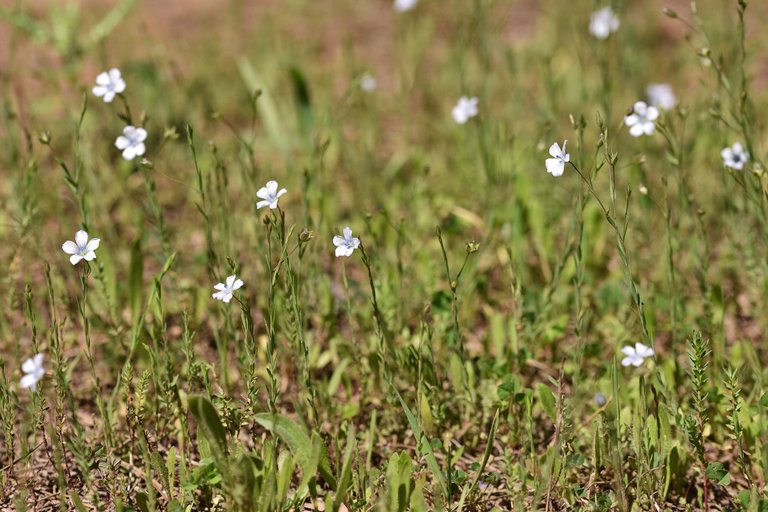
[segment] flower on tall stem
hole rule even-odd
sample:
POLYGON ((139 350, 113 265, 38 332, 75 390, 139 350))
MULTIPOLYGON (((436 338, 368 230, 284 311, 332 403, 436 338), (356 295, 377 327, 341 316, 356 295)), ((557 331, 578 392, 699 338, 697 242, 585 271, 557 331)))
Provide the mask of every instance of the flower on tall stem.
POLYGON ((589 30, 592 35, 599 39, 607 39, 610 35, 618 30, 620 25, 620 21, 609 5, 593 12, 590 19, 589 30))
POLYGON ((360 246, 360 242, 359 238, 353 237, 351 228, 346 226, 343 230, 343 236, 333 236, 333 243, 336 247, 335 252, 336 257, 342 257, 340 256, 348 257, 352 255, 355 249, 356 249, 360 246))
POLYGON ((256 196, 262 200, 257 202, 256 206, 258 210, 264 207, 268 207, 275 210, 278 206, 278 199, 288 191, 285 188, 278 190, 278 182, 274 180, 269 180, 266 185, 258 190, 256 196))
POLYGON ((729 147, 724 148, 721 152, 723 163, 726 167, 736 170, 742 170, 744 166, 749 160, 749 154, 745 149, 741 143, 738 142, 729 147))
POLYGON ((625 124, 630 128, 629 133, 634 137, 639 137, 643 135, 650 135, 654 133, 656 128, 655 121, 659 116, 659 112, 656 107, 648 106, 644 101, 638 101, 633 106, 632 112, 624 118, 625 124))
POLYGON ((212 294, 212 297, 223 302, 228 303, 233 299, 233 292, 241 288, 244 284, 242 280, 238 279, 236 275, 232 275, 227 278, 225 283, 218 283, 213 288, 219 291, 212 294))
POLYGON ((621 362, 622 366, 630 366, 639 367, 644 363, 645 359, 652 357, 655 354, 653 349, 643 344, 638 342, 634 347, 628 346, 623 347, 621 351, 625 356, 621 362))
POLYGON ((452 111, 452 116, 455 122, 459 124, 465 124, 470 119, 478 114, 478 97, 473 97, 461 96, 452 111))
POLYGON ((137 128, 131 125, 127 125, 123 130, 122 135, 118 136, 116 140, 115 145, 118 149, 122 150, 122 155, 125 160, 132 160, 138 156, 144 155, 146 149, 144 142, 147 137, 147 131, 143 128, 137 128))
POLYGON ((39 353, 32 358, 25 360, 22 365, 22 371, 24 374, 20 381, 20 386, 25 389, 29 389, 33 392, 37 392, 37 384, 43 377, 45 373, 43 366, 43 354, 39 353))
POLYGON ((547 172, 557 177, 563 175, 565 164, 570 162, 570 155, 566 151, 567 140, 565 140, 563 144, 562 149, 556 142, 551 145, 549 152, 552 158, 546 159, 545 163, 547 172))
POLYGON ((65 253, 70 255, 70 264, 75 265, 82 260, 91 261, 96 258, 95 250, 99 247, 100 239, 94 238, 89 240, 87 231, 79 230, 75 235, 75 241, 67 241, 62 245, 62 249, 65 253))
POLYGON ((116 68, 113 68, 108 71, 103 72, 98 75, 96 79, 96 84, 92 89, 93 94, 98 97, 101 97, 105 103, 111 103, 114 99, 116 95, 122 93, 126 88, 126 82, 122 79, 120 70, 116 68))

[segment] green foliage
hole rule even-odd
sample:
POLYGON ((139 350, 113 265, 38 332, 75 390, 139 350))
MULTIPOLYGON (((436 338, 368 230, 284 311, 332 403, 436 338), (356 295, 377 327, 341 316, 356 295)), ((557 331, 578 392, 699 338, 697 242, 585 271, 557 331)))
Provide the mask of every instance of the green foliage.
POLYGON ((0 81, 0 259, 4 267, 0 341, 0 510, 332 511, 619 510, 768 510, 768 387, 763 340, 768 324, 768 181, 764 113, 768 108, 763 56, 768 54, 768 8, 758 1, 698 1, 664 14, 651 2, 610 2, 622 23, 608 39, 593 38, 587 29, 596 3, 588 0, 530 2, 421 0, 410 12, 391 12, 391 1, 198 2, 180 7, 173 2, 50 2, 0 5, 0 39, 4 48, 0 81), (660 112, 652 136, 630 137, 624 118, 651 82, 670 82, 679 103, 660 112), (80 228, 101 240, 96 259, 71 265, 60 245, 80 228), (90 93, 97 72, 118 66, 128 87, 109 104, 90 93), (146 153, 124 161, 114 142, 127 124, 147 129, 146 153), (43 353, 45 373, 35 392, 20 386, 23 362, 43 353), (559 178, 545 172, 549 146, 567 139, 570 158, 559 178), (287 189, 277 208, 257 208, 257 192, 271 179, 287 189), (348 225, 361 242, 350 257, 335 257, 332 239, 348 225), (478 116, 457 125, 450 112, 460 96, 478 97, 478 116), (245 283, 228 303, 213 300, 211 288, 234 274, 245 283), (724 167, 720 151, 739 141, 750 155, 740 170, 724 167), (654 350, 638 367, 621 350, 638 342, 654 350))

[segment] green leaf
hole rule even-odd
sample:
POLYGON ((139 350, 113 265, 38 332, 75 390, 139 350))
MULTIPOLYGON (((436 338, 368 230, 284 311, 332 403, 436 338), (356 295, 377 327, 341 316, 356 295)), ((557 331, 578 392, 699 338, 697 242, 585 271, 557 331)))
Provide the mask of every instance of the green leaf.
POLYGON ((189 398, 189 409, 197 421, 199 426, 210 443, 216 447, 221 454, 226 454, 227 450, 227 439, 226 432, 212 403, 206 397, 200 396, 194 396, 189 398))
POLYGON ((167 493, 171 494, 171 488, 170 484, 169 475, 167 471, 167 467, 160 453, 156 452, 153 452, 150 457, 153 471, 159 476, 162 484, 167 493))
POLYGON ((397 390, 393 388, 393 390, 397 396, 403 408, 409 423, 409 425, 420 445, 420 452, 425 458, 434 476, 437 480, 443 494, 447 498, 449 495, 449 489, 445 478, 435 457, 434 452, 427 436, 423 434, 415 417, 397 390))
MULTIPOLYGON (((269 413, 261 413, 254 417, 255 421, 265 428, 269 430, 287 444, 302 469, 302 473, 306 476, 305 472, 310 472, 314 475, 315 471, 312 466, 314 448, 312 439, 306 433, 303 428, 288 418, 281 415, 269 413)), ((336 489, 336 481, 331 469, 327 451, 324 445, 320 442, 320 450, 319 459, 316 468, 332 489, 336 489)))
POLYGON ((730 476, 728 471, 724 467, 722 463, 718 462, 713 462, 708 465, 706 471, 706 476, 711 480, 716 481, 719 485, 727 486, 730 482, 730 476))
POLYGON ((273 143, 285 154, 288 149, 288 141, 285 135, 285 131, 281 121, 281 116, 273 99, 266 86, 266 83, 256 71, 250 62, 244 58, 238 60, 238 68, 242 78, 251 93, 261 91, 259 102, 259 111, 265 127, 273 143))
POLYGON ((137 317, 142 313, 142 299, 143 277, 144 264, 143 255, 141 248, 141 239, 139 238, 134 243, 131 250, 131 256, 129 268, 128 283, 128 291, 133 321, 136 322, 137 317))
POLYGON ((117 3, 107 15, 92 28, 85 39, 84 44, 85 48, 91 48, 109 36, 130 12, 136 4, 136 0, 123 0, 117 3))
POLYGON ((290 67, 290 74, 293 85, 295 99, 298 105, 298 122, 301 133, 306 136, 311 134, 313 121, 311 101, 308 84, 302 72, 296 66, 290 67))
MULTIPOLYGON (((73 503, 78 512, 87 512, 87 510, 79 496, 75 493, 71 493, 70 496, 73 503)), ((138 499, 137 502, 138 504, 138 499)))
POLYGON ((344 453, 342 460, 342 467, 339 476, 337 491, 329 507, 332 512, 337 512, 344 501, 349 487, 352 482, 353 456, 357 451, 357 443, 355 437, 355 430, 352 425, 347 432, 347 438, 344 453))
POLYGON ((537 386, 537 393, 541 402, 541 404, 545 412, 554 423, 557 419, 556 400, 551 388, 540 382, 537 386))

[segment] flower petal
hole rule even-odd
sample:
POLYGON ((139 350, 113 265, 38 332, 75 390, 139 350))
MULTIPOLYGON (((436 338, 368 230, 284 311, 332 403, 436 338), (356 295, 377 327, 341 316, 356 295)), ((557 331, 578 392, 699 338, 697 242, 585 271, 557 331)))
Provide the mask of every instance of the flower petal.
POLYGON ((22 377, 20 381, 21 388, 27 389, 31 389, 32 391, 36 391, 36 385, 38 380, 35 375, 31 374, 27 374, 22 377))
POLYGON ((62 250, 67 254, 73 255, 79 252, 79 249, 76 243, 72 241, 66 241, 62 246, 62 250))
POLYGON ((76 265, 77 263, 83 259, 83 256, 78 255, 80 254, 76 254, 74 255, 73 255, 69 258, 70 262, 72 265, 76 265))
POLYGON ((98 238, 94 238, 90 240, 86 243, 85 250, 87 251, 94 251, 99 247, 100 243, 100 239, 98 238))
POLYGON ((634 348, 630 346, 626 346, 621 349, 622 353, 626 355, 631 357, 635 356, 636 352, 634 348))
POLYGON ((75 237, 75 241, 77 245, 79 248, 83 248, 87 245, 88 239, 88 234, 85 230, 80 230, 76 233, 75 237))
POLYGON ((563 174, 564 168, 563 164, 559 160, 554 158, 550 158, 545 160, 545 164, 547 172, 552 174, 554 176, 560 176, 563 174))
POLYGON ((36 367, 35 362, 33 358, 29 358, 24 361, 22 365, 22 371, 25 373, 31 373, 35 371, 36 367))
POLYGON ((639 121, 640 119, 638 115, 633 113, 626 116, 625 115, 624 121, 626 125, 631 127, 632 126, 636 125, 639 121))
POLYGON ((126 137, 122 135, 117 137, 115 144, 116 147, 121 150, 126 149, 130 144, 130 140, 126 137))

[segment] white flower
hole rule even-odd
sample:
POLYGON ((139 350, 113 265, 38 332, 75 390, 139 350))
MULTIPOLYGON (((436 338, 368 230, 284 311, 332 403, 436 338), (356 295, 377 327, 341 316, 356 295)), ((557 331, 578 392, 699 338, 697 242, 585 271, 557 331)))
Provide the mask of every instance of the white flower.
POLYGON ((395 11, 402 13, 413 9, 417 4, 419 0, 394 0, 394 7, 395 11))
POLYGON ((72 265, 76 265, 81 260, 91 261, 96 258, 95 250, 99 247, 100 239, 96 238, 89 240, 87 231, 79 230, 75 236, 75 241, 66 241, 62 246, 62 250, 66 253, 70 255, 70 261, 72 265))
POLYGON ((621 351, 626 357, 622 359, 621 365, 626 367, 631 365, 637 367, 641 366, 646 358, 651 358, 654 354, 654 350, 640 343, 636 343, 634 348, 630 346, 623 347, 621 351))
POLYGON ((257 202, 256 207, 259 209, 268 206, 272 209, 278 208, 278 199, 287 192, 285 188, 278 190, 278 181, 271 180, 266 183, 266 186, 261 188, 257 191, 257 195, 262 201, 257 202))
POLYGON ((638 137, 644 135, 650 135, 654 133, 655 129, 654 121, 658 118, 659 112, 657 108, 652 106, 648 106, 645 102, 639 101, 634 104, 632 113, 624 117, 625 124, 630 127, 630 134, 634 137, 638 137))
POLYGON ((96 86, 93 87, 92 91, 95 96, 102 98, 105 103, 109 103, 112 102, 116 95, 123 92, 127 86, 121 76, 121 72, 117 68, 113 68, 108 71, 100 73, 96 79, 96 86))
POLYGON ((646 195, 649 193, 648 188, 643 184, 639 184, 639 185, 638 189, 641 194, 646 195))
POLYGON ((677 100, 670 84, 664 83, 650 83, 646 89, 646 94, 650 105, 665 110, 671 110, 676 106, 677 100))
POLYGON ((545 162, 547 172, 557 177, 563 175, 565 164, 570 161, 570 155, 566 151, 567 140, 565 140, 561 149, 557 143, 553 143, 549 150, 550 155, 554 158, 547 158, 545 162))
POLYGON ((22 365, 22 370, 25 375, 20 379, 20 386, 25 389, 29 389, 33 392, 37 392, 37 384, 43 377, 45 373, 43 366, 43 354, 38 353, 32 358, 26 359, 22 365))
POLYGON ((367 72, 361 76, 359 83, 362 90, 369 93, 375 91, 377 88, 377 82, 374 76, 371 73, 367 72))
POLYGON ((333 236, 333 243, 336 247, 335 253, 336 257, 345 256, 351 256, 355 249, 359 247, 361 241, 357 238, 352 236, 352 231, 350 227, 345 227, 343 230, 343 236, 333 236))
POLYGON ((453 119, 459 124, 464 124, 471 118, 478 114, 478 98, 474 97, 470 98, 463 95, 458 101, 452 112, 453 119))
POLYGON ((213 298, 228 303, 232 300, 234 291, 242 287, 244 283, 242 280, 238 279, 236 275, 232 275, 226 278, 226 284, 222 283, 219 283, 214 286, 214 289, 219 290, 211 295, 213 298))
POLYGON ((749 153, 743 148, 742 144, 737 142, 730 147, 726 147, 720 152, 725 166, 737 170, 742 170, 745 164, 749 159, 749 153))
POLYGON ((137 156, 143 155, 145 151, 145 146, 144 142, 147 137, 147 133, 145 129, 135 127, 130 125, 123 128, 123 134, 116 139, 115 146, 122 151, 123 158, 127 160, 132 160, 137 156))
POLYGON ((589 30, 592 35, 599 39, 607 39, 610 35, 618 30, 620 23, 618 18, 609 5, 592 13, 589 26, 589 30))

